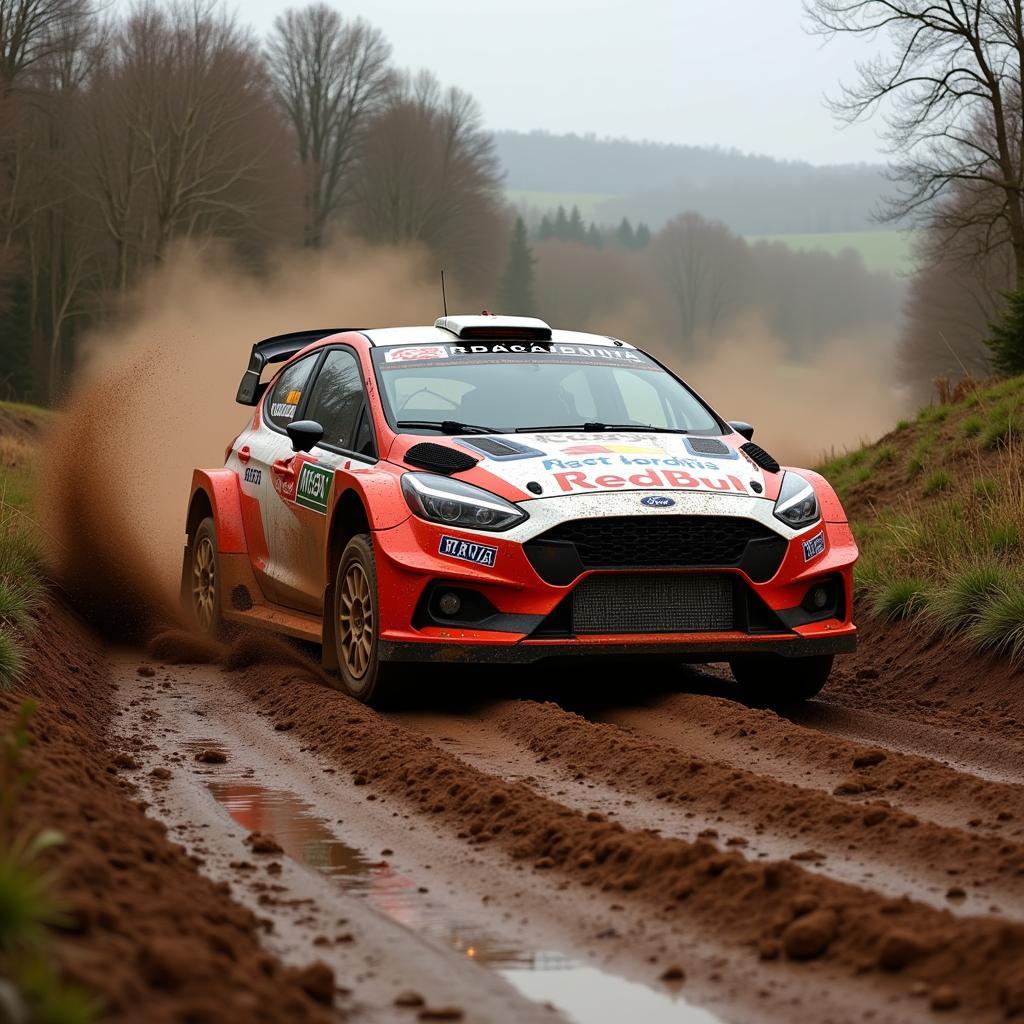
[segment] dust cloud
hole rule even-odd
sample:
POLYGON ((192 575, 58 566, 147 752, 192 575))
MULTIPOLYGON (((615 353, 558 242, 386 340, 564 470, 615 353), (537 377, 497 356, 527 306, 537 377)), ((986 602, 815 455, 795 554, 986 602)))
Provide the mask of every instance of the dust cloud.
MULTIPOLYGON (((229 261, 188 247, 180 248, 131 298, 121 319, 85 338, 77 385, 45 452, 40 511, 57 577, 114 638, 135 639, 177 615, 187 495, 194 466, 221 466, 226 447, 251 414, 233 402, 252 343, 269 336, 309 328, 431 323, 438 313, 439 297, 432 263, 416 251, 366 248, 352 245, 324 254, 288 254, 272 273, 258 277, 234 269, 229 261)), ((835 339, 825 345, 813 366, 786 365, 783 344, 752 320, 738 321, 702 348, 715 354, 692 365, 670 354, 664 357, 725 415, 754 422, 759 441, 783 461, 813 464, 824 451, 852 444, 888 429, 903 405, 876 343, 857 338, 835 339)), ((622 322, 588 325, 671 354, 638 316, 622 315, 622 322)))
POLYGON ((288 254, 269 275, 257 277, 234 269, 229 260, 183 246, 133 295, 120 322, 91 333, 84 341, 76 386, 58 427, 51 433, 44 457, 40 509, 51 560, 59 578, 99 624, 133 639, 176 614, 187 498, 194 466, 222 466, 226 448, 252 414, 233 400, 253 342, 301 329, 429 323, 439 314, 440 298, 433 265, 417 251, 386 249, 347 244, 324 254, 288 254))
POLYGON ((644 309, 636 309, 632 314, 589 325, 588 329, 618 337, 647 348, 688 382, 725 418, 750 422, 755 426, 755 440, 785 464, 812 467, 831 454, 859 446, 888 432, 913 404, 908 391, 896 384, 894 340, 880 337, 877 331, 823 338, 812 361, 798 364, 786 359, 786 342, 768 330, 755 314, 731 321, 712 335, 695 338, 693 348, 701 354, 691 362, 680 356, 655 324, 646 324, 644 309))

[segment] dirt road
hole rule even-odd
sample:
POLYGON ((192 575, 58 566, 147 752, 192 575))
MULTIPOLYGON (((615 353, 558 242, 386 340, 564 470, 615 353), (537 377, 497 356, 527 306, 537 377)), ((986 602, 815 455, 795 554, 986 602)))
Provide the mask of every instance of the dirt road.
POLYGON ((324 685, 312 667, 272 640, 243 642, 221 665, 171 665, 130 652, 116 657, 121 741, 139 764, 132 777, 175 838, 264 921, 266 944, 286 962, 326 961, 352 990, 344 1005, 367 1020, 458 1019, 477 1021, 902 1021, 929 1019, 1000 1020, 1024 1010, 1024 786, 1018 784, 1024 749, 1017 738, 914 722, 883 704, 869 714, 844 699, 852 673, 792 720, 734 703, 728 683, 712 672, 657 668, 629 686, 541 673, 530 679, 480 670, 457 677, 423 674, 404 706, 382 715, 364 708, 324 685))

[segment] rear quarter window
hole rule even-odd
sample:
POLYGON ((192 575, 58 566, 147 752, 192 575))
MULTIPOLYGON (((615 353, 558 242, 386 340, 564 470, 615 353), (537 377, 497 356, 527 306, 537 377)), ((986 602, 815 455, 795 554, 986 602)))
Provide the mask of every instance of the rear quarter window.
POLYGON ((275 383, 268 400, 266 408, 267 417, 276 426, 283 429, 295 418, 297 409, 306 390, 311 372, 317 359, 315 354, 292 363, 283 370, 275 383))

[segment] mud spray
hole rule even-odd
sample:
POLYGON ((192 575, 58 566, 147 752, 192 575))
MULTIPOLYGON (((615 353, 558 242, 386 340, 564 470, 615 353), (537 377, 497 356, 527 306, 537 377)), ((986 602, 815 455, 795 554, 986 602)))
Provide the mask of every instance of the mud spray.
MULTIPOLYGON (((197 250, 182 247, 131 298, 118 324, 92 332, 84 341, 77 385, 58 427, 51 433, 42 462, 41 514, 55 571, 86 611, 114 638, 133 639, 176 616, 187 495, 193 467, 222 465, 226 446, 245 424, 248 413, 232 401, 254 340, 307 328, 431 323, 440 311, 434 264, 421 253, 347 245, 329 254, 290 254, 268 275, 257 278, 197 250)), ((900 403, 886 367, 857 358, 858 346, 847 340, 826 344, 814 366, 787 367, 781 358, 782 344, 748 321, 725 330, 712 363, 678 367, 724 414, 754 421, 761 442, 783 460, 813 460, 824 451, 870 437, 891 422, 900 403)), ((637 337, 637 319, 588 326, 649 345, 652 333, 637 337)), ((665 343, 654 346, 662 354, 672 351, 665 343)))

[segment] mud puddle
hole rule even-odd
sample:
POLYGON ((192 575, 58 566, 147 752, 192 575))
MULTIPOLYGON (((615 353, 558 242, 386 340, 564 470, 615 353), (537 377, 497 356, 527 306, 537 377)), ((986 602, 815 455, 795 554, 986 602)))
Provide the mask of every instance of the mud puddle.
MULTIPOLYGON (((313 807, 288 790, 264 787, 255 781, 252 769, 229 773, 217 765, 197 767, 214 799, 245 830, 273 835, 288 856, 326 875, 348 893, 365 899, 374 909, 406 927, 496 971, 528 999, 550 1004, 575 1024, 615 1024, 632 1016, 651 1024, 721 1024, 721 1019, 668 990, 660 991, 579 962, 556 951, 527 948, 504 941, 501 936, 474 923, 460 920, 425 898, 427 890, 392 866, 385 849, 377 860, 339 838, 345 821, 330 823, 316 815, 313 807)), ((194 752, 222 750, 215 741, 194 740, 184 746, 194 752)))

